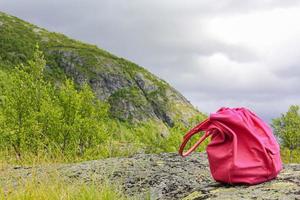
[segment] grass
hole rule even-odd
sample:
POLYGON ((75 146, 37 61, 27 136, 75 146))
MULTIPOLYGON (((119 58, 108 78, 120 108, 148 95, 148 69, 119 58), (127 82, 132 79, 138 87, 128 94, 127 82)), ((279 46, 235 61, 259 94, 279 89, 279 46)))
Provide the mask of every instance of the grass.
MULTIPOLYGON (((46 165, 50 163, 63 163, 72 161, 61 155, 54 157, 26 155, 22 161, 17 161, 2 152, 0 155, 0 200, 4 199, 13 200, 32 200, 30 199, 47 200, 80 200, 82 199, 87 200, 91 199, 108 200, 112 200, 116 199, 118 200, 137 199, 137 197, 129 197, 123 194, 122 189, 117 184, 113 184, 106 180, 101 182, 93 181, 89 183, 85 183, 78 181, 71 182, 61 177, 55 170, 50 173, 37 175, 37 173, 34 166, 41 165, 41 164, 46 165), (14 174, 10 171, 11 167, 16 165, 16 164, 24 166, 28 165, 32 167, 31 170, 32 177, 27 179, 21 178, 14 171, 14 174), (14 176, 16 181, 16 183, 12 182, 14 176)), ((128 144, 123 144, 116 141, 112 141, 109 145, 105 146, 101 151, 106 151, 108 157, 121 155, 124 150, 116 148, 130 148, 128 144)), ((281 150, 282 159, 284 163, 299 163, 300 153, 299 151, 293 152, 293 159, 289 161, 290 155, 290 151, 286 149, 281 150)), ((81 158, 73 159, 72 162, 81 161, 81 158)), ((201 149, 202 152, 205 145, 204 145, 201 149)))
MULTIPOLYGON (((59 175, 59 171, 52 165, 64 163, 77 162, 83 161, 80 157, 71 159, 59 154, 55 157, 51 157, 46 155, 34 156, 35 155, 25 154, 22 160, 17 160, 7 152, 2 151, 0 154, 0 200, 62 200, 93 200, 120 200, 139 199, 136 197, 129 197, 124 194, 120 185, 115 182, 111 183, 105 176, 101 182, 97 176, 91 176, 91 181, 87 183, 81 180, 71 181, 63 176, 59 175), (51 170, 39 171, 38 168, 39 165, 51 170), (21 171, 11 169, 16 166, 22 166, 21 171), (30 173, 32 175, 25 178, 22 176, 30 173)), ((127 151, 123 148, 133 148, 129 145, 117 143, 115 141, 111 141, 109 145, 103 146, 104 150, 100 148, 100 151, 104 151, 108 154, 103 156, 122 156, 127 151)), ((149 199, 146 195, 144 199, 149 199)))
MULTIPOLYGON (((18 187, 17 187, 9 181, 13 176, 9 172, 11 167, 17 165, 33 167, 39 165, 46 165, 52 163, 58 163, 79 162, 85 160, 97 159, 120 156, 122 157, 129 156, 143 149, 147 153, 172 152, 177 151, 177 149, 182 137, 187 128, 183 126, 175 126, 171 131, 169 138, 160 138, 153 126, 148 124, 148 125, 136 127, 131 131, 132 127, 122 128, 123 132, 117 133, 123 136, 119 138, 119 141, 112 140, 96 148, 94 152, 90 152, 91 157, 69 157, 65 155, 57 153, 51 156, 43 153, 36 155, 28 153, 24 154, 22 160, 18 160, 13 156, 12 152, 4 151, 0 152, 0 199, 24 200, 35 199, 58 199, 62 200, 97 199, 109 200, 120 199, 138 199, 135 197, 129 197, 124 195, 120 187, 112 184, 108 181, 98 182, 92 182, 88 184, 84 183, 71 183, 64 180, 55 172, 50 176, 46 176, 39 179, 34 171, 31 179, 18 179, 17 183, 18 187), (136 135, 131 134, 134 131, 136 135), (145 143, 138 143, 142 141, 145 143)), ((146 195, 145 199, 149 199, 149 194, 146 195)))
POLYGON ((117 157, 128 157, 139 152, 144 151, 140 147, 141 145, 124 141, 109 140, 103 144, 99 145, 92 149, 89 149, 84 156, 74 155, 68 155, 64 154, 59 151, 52 152, 51 154, 47 154, 44 152, 42 152, 37 155, 33 153, 29 152, 23 153, 21 159, 17 158, 12 151, 4 150, 0 151, 0 169, 6 166, 15 165, 19 165, 23 166, 28 165, 32 166, 42 164, 65 163, 76 163, 85 161, 90 160, 97 160, 106 158, 117 157))
POLYGON ((64 180, 60 178, 58 174, 53 173, 51 176, 46 176, 42 178, 37 178, 34 174, 31 179, 22 180, 20 177, 17 181, 17 184, 7 184, 3 187, 0 188, 0 199, 15 200, 31 200, 35 199, 40 200, 97 200, 119 200, 136 199, 134 198, 130 198, 124 195, 120 187, 113 185, 107 181, 103 181, 102 183, 98 183, 94 182, 89 184, 83 183, 71 183, 64 180))

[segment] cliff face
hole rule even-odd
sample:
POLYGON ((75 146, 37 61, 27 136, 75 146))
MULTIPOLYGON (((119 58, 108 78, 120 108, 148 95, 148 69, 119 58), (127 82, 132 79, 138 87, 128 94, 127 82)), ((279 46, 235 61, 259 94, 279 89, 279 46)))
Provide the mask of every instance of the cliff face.
MULTIPOLYGON (((40 166, 33 168, 27 167, 11 167, 9 170, 9 180, 20 180, 20 176, 26 179, 32 178, 32 174, 41 178, 54 171, 59 173, 61 177, 71 182, 86 183, 96 182, 101 183, 103 179, 107 179, 121 186, 125 193, 140 199, 145 199, 147 195, 151 199, 177 200, 176 199, 192 200, 209 199, 231 199, 235 200, 246 199, 283 199, 300 199, 300 164, 294 164, 286 165, 277 178, 271 181, 252 186, 247 186, 243 185, 237 186, 224 185, 216 182, 211 178, 206 154, 202 153, 195 153, 185 159, 174 153, 165 153, 161 154, 139 154, 130 158, 112 158, 75 164, 64 164, 44 166, 40 166)), ((0 176, 0 183, 4 184, 7 183, 4 176, 0 176)))
POLYGON ((24 62, 32 57, 34 49, 37 43, 45 56, 47 63, 46 71, 49 79, 59 84, 62 79, 66 76, 73 79, 79 85, 88 82, 100 100, 107 101, 111 106, 110 112, 112 116, 124 121, 132 122, 152 120, 161 122, 167 126, 172 127, 176 118, 186 123, 190 117, 200 114, 182 95, 168 84, 143 68, 129 61, 111 54, 93 45, 86 44, 69 38, 61 34, 48 31, 9 15, 0 12, 0 70, 8 70, 17 64, 24 62))

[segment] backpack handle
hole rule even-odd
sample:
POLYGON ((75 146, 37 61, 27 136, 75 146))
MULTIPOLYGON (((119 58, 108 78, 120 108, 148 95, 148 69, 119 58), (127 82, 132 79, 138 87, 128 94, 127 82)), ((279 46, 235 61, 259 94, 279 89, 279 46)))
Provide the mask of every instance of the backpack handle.
POLYGON ((183 152, 184 149, 187 143, 193 135, 197 134, 198 132, 203 131, 203 126, 205 126, 209 121, 209 119, 206 119, 206 120, 202 122, 186 133, 186 134, 183 139, 183 141, 179 149, 179 154, 184 157, 185 157, 192 153, 210 134, 210 131, 206 131, 204 135, 186 152, 183 152))

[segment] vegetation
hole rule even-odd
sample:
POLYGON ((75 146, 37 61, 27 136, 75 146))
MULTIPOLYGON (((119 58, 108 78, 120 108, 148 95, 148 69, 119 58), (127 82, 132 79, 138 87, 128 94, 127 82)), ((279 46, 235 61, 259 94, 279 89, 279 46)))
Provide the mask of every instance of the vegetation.
MULTIPOLYGON (((177 151, 182 139, 182 135, 189 129, 178 121, 168 130, 170 134, 166 136, 161 136, 161 124, 156 121, 141 122, 133 125, 125 121, 119 121, 109 115, 109 104, 96 98, 90 87, 85 83, 78 89, 72 80, 66 78, 62 84, 56 85, 47 79, 45 68, 46 62, 41 52, 36 50, 32 59, 24 64, 19 64, 8 73, 0 70, 0 141, 1 159, 9 163, 64 162, 104 158, 118 156, 128 156, 138 152, 153 153, 177 151)), ((299 162, 300 132, 300 123, 299 106, 291 106, 288 112, 279 118, 273 120, 274 133, 278 136, 282 147, 282 157, 285 162, 299 162)), ((194 124, 202 120, 204 116, 199 115, 189 124, 194 124)), ((126 95, 129 93, 121 91, 115 95, 126 95)), ((198 138, 194 138, 190 143, 194 143, 198 138)), ((200 151, 204 149, 204 144, 200 151)))
POLYGON ((83 155, 86 149, 105 139, 105 133, 101 132, 101 121, 107 117, 107 105, 97 101, 91 89, 85 84, 80 91, 77 91, 72 81, 68 80, 58 90, 44 79, 43 70, 45 66, 45 61, 38 50, 34 55, 34 59, 29 61, 27 65, 22 64, 17 67, 8 75, 6 80, 2 78, 2 90, 1 94, 2 98, 1 111, 1 148, 15 153, 17 160, 21 158, 23 153, 28 152, 37 155, 41 152, 54 152, 59 150, 63 155, 66 151, 69 154, 78 154, 83 155))
MULTIPOLYGON (((115 56, 94 46, 77 41, 57 33, 52 33, 16 18, 0 12, 0 27, 0 62, 0 167, 11 164, 35 164, 59 162, 71 162, 120 156, 128 156, 141 152, 149 153, 176 152, 182 140, 182 136, 189 128, 180 121, 180 111, 194 112, 191 107, 184 104, 169 101, 170 97, 166 95, 171 86, 140 67, 124 59, 115 56), (157 90, 149 91, 143 91, 136 85, 121 89, 112 94, 106 101, 99 100, 88 84, 76 84, 64 71, 62 62, 69 62, 69 57, 77 72, 89 78, 93 77, 98 73, 114 73, 134 83, 135 76, 139 73, 156 86, 157 90), (144 112, 144 116, 147 115, 147 106, 151 105, 160 116, 172 109, 173 114, 178 114, 178 120, 173 120, 171 129, 161 121, 153 120, 139 122, 134 124, 129 122, 131 117, 120 120, 116 119, 117 116, 126 116, 126 111, 121 107, 115 107, 111 110, 111 105, 115 105, 123 99, 140 109, 136 112, 144 112), (161 130, 167 130, 169 134, 163 135, 161 130), (66 58, 62 54, 71 55, 66 58), (39 49, 34 47, 39 44, 39 49)), ((34 179, 21 185, 17 190, 11 185, 0 189, 0 199, 127 199, 118 188, 107 183, 86 185, 67 184, 57 177, 53 179, 46 179, 41 182, 34 179)), ((291 106, 288 112, 273 121, 272 126, 281 144, 283 162, 300 162, 300 121, 299 106, 291 106)), ((202 121, 205 116, 199 113, 190 120, 190 126, 202 121)), ((189 142, 187 149, 199 138, 200 134, 189 142)), ((208 141, 206 141, 198 150, 203 151, 208 141)))
MULTIPOLYGON (((38 49, 34 54, 33 59, 24 64, 17 65, 10 73, 0 72, 1 79, 0 84, 1 89, 0 94, 1 99, 0 110, 0 144, 1 154, 4 159, 21 162, 36 162, 43 160, 71 161, 101 158, 116 156, 127 156, 142 151, 146 153, 176 151, 187 128, 179 122, 171 129, 168 137, 162 137, 159 123, 155 121, 144 122, 134 125, 119 121, 109 116, 109 104, 97 99, 89 86, 85 84, 77 90, 72 80, 65 78, 65 82, 58 86, 47 80, 44 72, 46 63, 41 52, 38 49), (11 159, 11 155, 15 155, 15 159, 11 159)), ((201 116, 197 118, 200 120, 201 116)))
MULTIPOLYGON (((1 188, 0 189, 0 200, 8 200, 6 199, 14 200, 30 200, 34 199, 53 200, 119 200, 136 199, 133 197, 130 198, 124 195, 120 187, 113 185, 107 180, 103 181, 99 185, 99 182, 94 182, 87 184, 83 183, 81 184, 69 182, 63 179, 55 172, 42 176, 42 178, 34 174, 36 173, 32 171, 33 177, 27 180, 18 179, 14 185, 10 180, 7 180, 8 184, 1 188), (16 188, 16 184, 18 185, 16 188)), ((7 174, 6 177, 10 177, 7 174)))
POLYGON ((115 117, 126 122, 131 122, 135 123, 137 120, 151 118, 159 118, 162 123, 167 122, 168 126, 173 126, 172 120, 164 120, 166 113, 173 114, 178 112, 185 121, 190 117, 194 115, 201 114, 188 103, 184 101, 175 101, 181 97, 173 99, 168 97, 175 95, 176 91, 172 90, 171 86, 142 67, 125 59, 116 56, 94 45, 87 44, 70 38, 62 34, 51 32, 12 16, 0 12, 0 43, 1 47, 0 52, 0 69, 9 73, 15 66, 33 59, 34 55, 34 48, 37 43, 45 58, 47 67, 44 70, 44 75, 48 81, 56 85, 64 84, 66 77, 74 80, 76 89, 84 80, 92 86, 94 91, 96 91, 97 97, 107 100, 110 105, 110 109, 109 113, 115 117), (147 91, 138 85, 137 79, 137 75, 141 75, 142 78, 140 84, 148 82, 155 90, 147 91), (184 113, 190 113, 190 115, 184 115, 184 113), (108 101, 107 97, 111 97, 108 101))
POLYGON ((300 117, 299 106, 295 105, 292 105, 287 112, 280 117, 273 120, 272 126, 274 130, 275 135, 276 134, 280 141, 282 149, 283 156, 282 156, 284 161, 291 162, 299 162, 300 160, 300 117))
MULTIPOLYGON (((166 137, 161 135, 161 125, 155 121, 142 122, 135 125, 129 124, 125 121, 119 121, 109 116, 109 104, 96 98, 90 87, 86 84, 77 89, 72 80, 66 78, 62 84, 56 85, 48 81, 44 71, 46 63, 41 52, 37 50, 34 54, 33 59, 24 64, 19 64, 11 72, 0 71, 0 140, 1 160, 8 162, 30 163, 43 162, 63 162, 87 160, 118 156, 128 156, 140 152, 153 153, 177 151, 182 139, 182 135, 189 129, 178 121, 168 130, 170 134, 166 137)), ((282 147, 282 157, 285 162, 299 162, 300 132, 300 123, 299 106, 291 106, 288 112, 279 118, 273 120, 274 133, 278 136, 282 147)), ((200 115, 190 121, 192 125, 202 120, 204 117, 200 115)), ((194 138, 191 144, 198 139, 194 138)), ((125 96, 127 93, 119 93, 125 96)))

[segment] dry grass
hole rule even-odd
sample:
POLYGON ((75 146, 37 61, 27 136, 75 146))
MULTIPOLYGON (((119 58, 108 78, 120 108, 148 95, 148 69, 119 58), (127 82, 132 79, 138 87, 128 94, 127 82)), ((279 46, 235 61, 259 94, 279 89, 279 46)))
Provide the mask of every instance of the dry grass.
POLYGON ((121 191, 108 184, 99 185, 93 184, 89 185, 83 184, 79 185, 73 184, 67 184, 63 181, 55 180, 39 181, 35 180, 31 180, 24 183, 21 183, 22 185, 16 187, 12 185, 8 186, 2 187, 0 191, 0 199, 25 200, 30 200, 34 199, 43 200, 79 200, 83 199, 85 200, 89 199, 110 200, 117 200, 128 199, 122 193, 121 191))
POLYGON ((12 166, 6 162, 2 160, 0 168, 0 200, 73 200, 95 200, 125 200, 130 199, 124 195, 120 187, 111 184, 108 180, 100 182, 94 181, 87 183, 76 181, 71 182, 70 180, 65 179, 59 175, 58 171, 54 170, 42 172, 37 172, 35 165, 31 165, 32 168, 23 170, 12 170, 12 166), (24 174, 30 174, 29 176, 23 177, 24 174))

